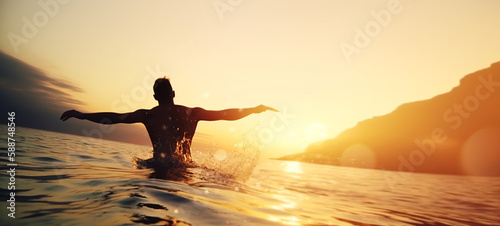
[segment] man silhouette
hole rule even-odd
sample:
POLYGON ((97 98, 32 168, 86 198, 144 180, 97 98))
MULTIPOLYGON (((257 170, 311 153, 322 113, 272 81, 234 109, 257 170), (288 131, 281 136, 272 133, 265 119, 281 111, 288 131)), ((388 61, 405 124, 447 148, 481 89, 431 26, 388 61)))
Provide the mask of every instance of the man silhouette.
POLYGON ((260 113, 267 110, 278 111, 274 109, 263 105, 252 108, 238 109, 229 109, 217 111, 206 110, 200 107, 192 108, 174 104, 175 93, 172 88, 170 81, 166 78, 158 78, 153 86, 154 92, 154 98, 158 101, 159 105, 149 110, 141 109, 128 113, 113 113, 109 112, 95 113, 84 113, 74 110, 70 110, 63 113, 60 119, 64 121, 70 118, 85 119, 93 122, 105 124, 126 123, 143 123, 148 131, 153 147, 153 157, 150 162, 163 164, 168 163, 174 165, 184 165, 192 163, 190 148, 197 125, 198 121, 235 120, 243 118, 253 113, 260 113))

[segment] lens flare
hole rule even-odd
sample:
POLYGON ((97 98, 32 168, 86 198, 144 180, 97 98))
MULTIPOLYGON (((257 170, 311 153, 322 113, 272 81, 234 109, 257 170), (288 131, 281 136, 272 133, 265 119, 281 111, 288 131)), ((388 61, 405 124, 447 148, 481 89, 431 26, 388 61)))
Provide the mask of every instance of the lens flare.
POLYGON ((462 168, 467 175, 477 175, 500 176, 500 128, 496 127, 488 127, 479 130, 471 136, 467 140, 462 148, 461 157, 462 168))
POLYGON ((369 146, 362 144, 355 144, 346 149, 342 154, 341 159, 341 166, 352 167, 356 168, 351 168, 350 173, 353 178, 362 179, 367 177, 371 175, 373 170, 377 165, 377 161, 376 156, 373 150, 369 146), (364 169, 358 169, 360 168, 366 168, 364 169))
POLYGON ((219 149, 219 151, 218 149, 214 155, 214 158, 220 161, 222 161, 226 159, 227 158, 227 154, 225 150, 223 149, 219 149))

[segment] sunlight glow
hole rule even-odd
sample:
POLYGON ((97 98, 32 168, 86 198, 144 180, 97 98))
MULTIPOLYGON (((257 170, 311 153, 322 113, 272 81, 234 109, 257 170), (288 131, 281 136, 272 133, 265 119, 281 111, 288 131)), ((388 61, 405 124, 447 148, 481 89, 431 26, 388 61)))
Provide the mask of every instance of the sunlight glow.
POLYGON ((301 174, 303 173, 302 169, 301 164, 300 162, 295 162, 289 161, 291 162, 286 162, 282 163, 285 165, 284 171, 288 173, 294 173, 301 174))
POLYGON ((308 125, 304 132, 304 135, 307 141, 311 143, 323 140, 329 137, 329 136, 327 133, 327 128, 325 125, 317 123, 312 123, 308 125))
MULTIPOLYGON (((498 22, 500 1, 485 1, 480 4, 473 1, 462 2, 451 8, 446 1, 431 1, 408 4, 409 11, 382 37, 367 37, 366 44, 377 43, 368 49, 358 48, 356 30, 358 26, 375 22, 369 12, 379 6, 386 4, 387 0, 367 1, 362 4, 354 1, 319 1, 314 4, 304 1, 255 1, 250 8, 242 7, 223 23, 216 12, 203 1, 161 1, 145 4, 140 1, 109 1, 96 5, 94 1, 80 1, 66 4, 54 10, 58 12, 44 27, 34 27, 32 35, 26 39, 29 28, 24 19, 46 12, 38 1, 3 1, 0 10, 2 18, 0 50, 41 70, 51 77, 68 81, 84 92, 68 92, 75 99, 85 104, 75 109, 86 112, 130 112, 140 109, 151 109, 157 105, 152 88, 155 78, 169 76, 176 94, 174 103, 194 107, 202 107, 208 110, 218 110, 230 108, 249 108, 263 104, 279 109, 282 113, 270 126, 265 119, 275 117, 273 113, 254 114, 244 119, 229 122, 219 121, 199 123, 196 141, 201 133, 212 136, 219 143, 232 146, 245 132, 255 128, 257 122, 266 122, 261 129, 266 138, 257 141, 265 157, 275 157, 302 152, 312 143, 330 138, 362 120, 393 111, 395 106, 411 101, 426 99, 449 90, 467 73, 498 61, 500 52, 498 22), (347 53, 338 47, 342 44, 354 45, 355 52, 347 53), (442 29, 443 23, 448 23, 446 32, 430 35, 442 29), (22 35, 20 40, 7 38, 7 34, 22 35), (107 8, 113 9, 113 16, 109 15, 107 8)), ((142 144, 151 143, 142 126, 136 126, 123 133, 109 133, 117 140, 142 144)))

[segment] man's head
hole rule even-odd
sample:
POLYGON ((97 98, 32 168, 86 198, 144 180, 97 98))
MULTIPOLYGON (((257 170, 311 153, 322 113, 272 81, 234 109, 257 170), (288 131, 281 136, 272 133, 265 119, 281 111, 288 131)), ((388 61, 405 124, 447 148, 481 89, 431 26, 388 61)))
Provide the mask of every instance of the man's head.
POLYGON ((168 78, 164 77, 162 78, 158 78, 155 82, 154 87, 153 85, 154 94, 154 98, 160 102, 167 101, 172 101, 175 96, 175 92, 173 90, 170 82, 168 78))

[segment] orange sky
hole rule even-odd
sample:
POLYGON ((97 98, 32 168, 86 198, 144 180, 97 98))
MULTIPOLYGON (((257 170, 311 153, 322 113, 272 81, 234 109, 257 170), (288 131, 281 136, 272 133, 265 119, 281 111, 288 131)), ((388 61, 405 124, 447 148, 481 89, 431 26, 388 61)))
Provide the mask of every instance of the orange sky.
MULTIPOLYGON (((273 131, 273 140, 263 146, 264 156, 275 157, 303 151, 304 147, 312 142, 332 137, 361 120, 390 112, 402 103, 424 99, 446 92, 458 84, 461 77, 500 60, 500 24, 500 1, 412 1, 408 0, 394 1, 288 1, 283 0, 227 1, 223 0, 197 1, 39 1, 10 1, 0 2, 0 50, 40 68, 51 76, 68 79, 84 89, 84 93, 75 93, 74 97, 86 103, 80 111, 132 111, 138 108, 150 108, 155 106, 151 88, 155 77, 165 75, 171 78, 177 96, 175 100, 177 104, 215 109, 239 107, 251 107, 264 103, 290 114, 289 121, 281 131, 273 131)), ((249 117, 237 122, 201 122, 198 131, 210 135, 213 141, 223 143, 238 143, 244 133, 259 125, 261 129, 270 128, 269 123, 280 116, 268 113, 249 117)))

